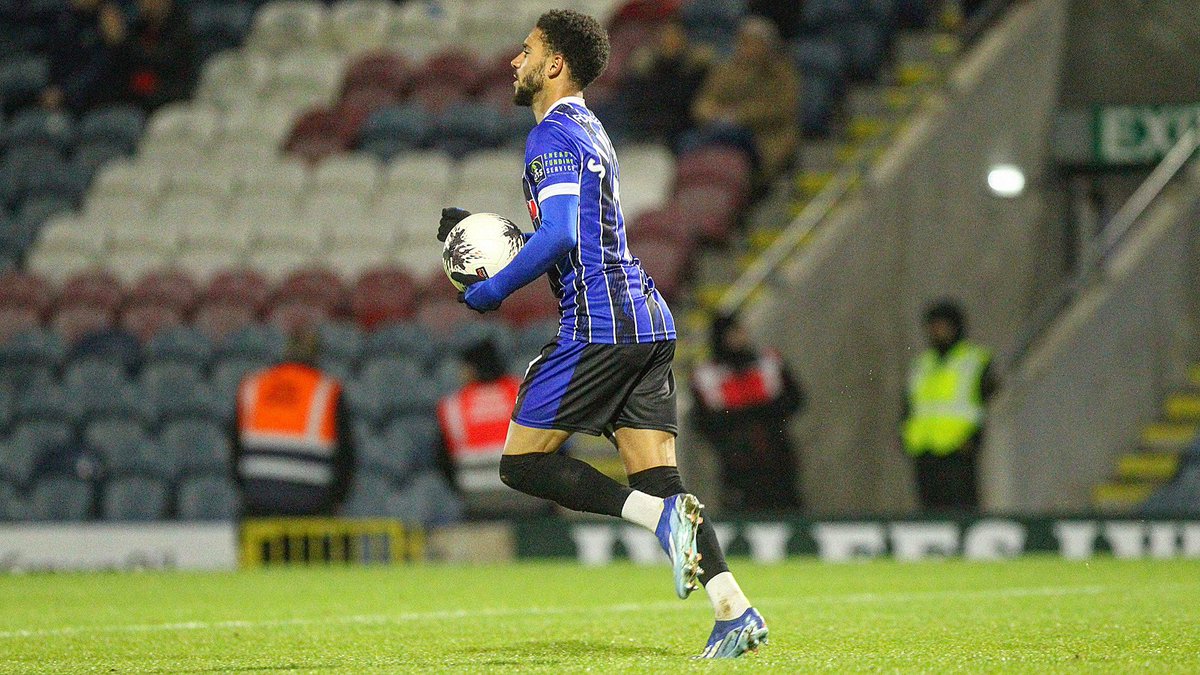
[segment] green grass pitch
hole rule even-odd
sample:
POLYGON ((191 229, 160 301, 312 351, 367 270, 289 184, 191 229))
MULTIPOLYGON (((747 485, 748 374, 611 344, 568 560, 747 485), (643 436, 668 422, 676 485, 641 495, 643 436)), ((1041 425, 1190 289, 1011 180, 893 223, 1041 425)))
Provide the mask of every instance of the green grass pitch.
POLYGON ((710 672, 743 671, 787 673, 869 671, 970 672, 1200 672, 1200 561, 1117 561, 1067 562, 1050 558, 1030 558, 1006 563, 935 562, 828 565, 806 560, 771 566, 733 561, 742 585, 769 621, 772 641, 758 653, 733 662, 702 663, 687 658, 700 650, 711 626, 710 610, 702 592, 685 602, 674 599, 667 568, 623 564, 591 569, 561 561, 486 567, 401 566, 388 568, 283 569, 230 573, 109 573, 0 576, 0 672, 40 673, 377 672, 710 672))

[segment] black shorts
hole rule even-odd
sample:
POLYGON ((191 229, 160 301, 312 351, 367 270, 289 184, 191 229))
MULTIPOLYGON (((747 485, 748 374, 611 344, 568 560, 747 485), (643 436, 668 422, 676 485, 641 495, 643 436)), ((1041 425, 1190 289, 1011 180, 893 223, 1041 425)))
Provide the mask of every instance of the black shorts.
POLYGON ((512 419, 523 426, 586 433, 592 435, 608 435, 620 428, 651 429, 678 434, 674 379, 672 365, 675 349, 675 340, 630 344, 595 344, 559 338, 544 347, 538 357, 530 364, 520 388, 512 419))

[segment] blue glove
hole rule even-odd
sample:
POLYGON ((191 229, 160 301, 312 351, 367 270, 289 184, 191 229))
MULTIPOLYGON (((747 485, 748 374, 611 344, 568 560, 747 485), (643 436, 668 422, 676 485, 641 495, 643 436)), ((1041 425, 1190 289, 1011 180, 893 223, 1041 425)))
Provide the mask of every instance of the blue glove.
POLYGON ((466 291, 459 293, 459 301, 465 304, 470 308, 481 313, 498 309, 506 296, 493 279, 484 279, 468 285, 466 291))

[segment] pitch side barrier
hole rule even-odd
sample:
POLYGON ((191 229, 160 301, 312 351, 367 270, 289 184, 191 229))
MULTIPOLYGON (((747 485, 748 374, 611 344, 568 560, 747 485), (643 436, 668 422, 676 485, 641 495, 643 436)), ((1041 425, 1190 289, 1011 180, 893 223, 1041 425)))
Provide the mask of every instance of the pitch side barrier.
MULTIPOLYGON (((812 520, 802 519, 752 519, 724 522, 716 526, 717 535, 728 554, 746 556, 763 563, 779 562, 791 556, 815 556, 830 563, 888 557, 906 561, 951 557, 979 560, 1005 560, 1032 553, 1055 554, 1067 559, 1083 560, 1104 554, 1127 559, 1150 558, 1200 558, 1200 514, 1173 519, 1134 519, 1084 515, 1053 517, 1012 517, 812 520)), ((574 557, 586 565, 602 565, 622 559, 650 565, 667 560, 653 533, 622 523, 546 519, 519 520, 512 524, 518 557, 574 557)))

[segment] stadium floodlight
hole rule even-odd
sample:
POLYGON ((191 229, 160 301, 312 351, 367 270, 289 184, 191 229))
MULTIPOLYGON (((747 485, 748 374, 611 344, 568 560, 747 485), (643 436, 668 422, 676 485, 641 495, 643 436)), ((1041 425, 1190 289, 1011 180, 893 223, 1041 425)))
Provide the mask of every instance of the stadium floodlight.
POLYGON ((1014 198, 1019 196, 1023 193, 1026 183, 1025 173, 1017 166, 1010 164, 997 164, 990 168, 986 182, 994 195, 1005 198, 1014 198))

